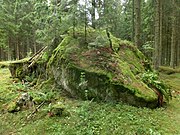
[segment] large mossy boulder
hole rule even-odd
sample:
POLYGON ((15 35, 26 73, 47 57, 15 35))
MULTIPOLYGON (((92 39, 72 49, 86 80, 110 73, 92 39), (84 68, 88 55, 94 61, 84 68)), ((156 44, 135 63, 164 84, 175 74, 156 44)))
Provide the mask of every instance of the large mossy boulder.
POLYGON ((71 30, 65 35, 61 35, 62 39, 59 45, 55 48, 52 55, 47 46, 41 50, 34 56, 22 63, 22 61, 10 64, 10 69, 13 76, 22 79, 26 78, 28 76, 45 80, 49 78, 54 81, 57 87, 62 89, 70 96, 86 100, 107 101, 123 102, 132 105, 137 106, 154 108, 158 105, 162 105, 163 97, 169 100, 170 92, 165 87, 165 86, 154 73, 150 65, 143 54, 132 43, 116 38, 106 31, 100 30, 95 30, 91 28, 88 28, 85 34, 84 28, 78 28, 71 30))
POLYGON ((154 90, 142 81, 142 76, 147 70, 152 70, 150 66, 147 62, 143 54, 138 50, 136 46, 132 45, 130 42, 119 39, 112 36, 108 37, 106 31, 96 31, 93 29, 89 28, 86 35, 82 29, 78 29, 74 32, 69 32, 64 38, 54 51, 48 63, 48 71, 51 76, 55 79, 56 83, 62 87, 69 95, 73 97, 77 97, 83 99, 90 99, 108 101, 120 101, 136 106, 144 106, 153 107, 157 106, 158 101, 158 97, 154 90), (110 48, 110 42, 112 42, 112 48, 110 48))

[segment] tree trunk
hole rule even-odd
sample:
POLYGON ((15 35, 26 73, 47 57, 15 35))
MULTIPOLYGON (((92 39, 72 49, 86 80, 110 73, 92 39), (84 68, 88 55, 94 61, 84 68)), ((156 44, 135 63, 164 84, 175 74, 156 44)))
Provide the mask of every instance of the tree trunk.
POLYGON ((134 4, 135 12, 135 37, 134 38, 135 44, 139 49, 141 46, 141 38, 140 40, 141 36, 141 0, 134 0, 134 2, 135 6, 134 4))
POLYGON ((154 42, 155 40, 154 49, 155 47, 154 58, 154 68, 157 69, 158 69, 159 65, 160 67, 159 58, 159 51, 160 37, 160 0, 155 0, 155 37, 154 42))
MULTIPOLYGON (((180 37, 179 39, 180 35, 180 31, 179 33, 180 29, 180 26, 179 28, 180 24, 180 13, 177 9, 176 17, 177 15, 176 22, 177 22, 176 25, 176 33, 177 37, 176 35, 177 45, 177 66, 180 66, 180 37)), ((180 1, 178 0, 176 1, 176 5, 180 5, 180 1)))
POLYGON ((180 66, 180 40, 178 38, 177 51, 177 66, 180 66))
POLYGON ((16 59, 20 60, 18 59, 20 59, 20 54, 19 41, 18 40, 20 39, 16 38, 17 42, 16 40, 16 59))
POLYGON ((176 22, 176 18, 175 5, 175 0, 172 0, 173 7, 172 11, 173 9, 172 14, 172 29, 171 44, 171 54, 170 67, 175 68, 175 55, 176 49, 175 51, 176 45, 176 25, 175 27, 176 22))
POLYGON ((85 33, 85 44, 87 44, 87 0, 85 0, 85 4, 84 15, 85 13, 84 18, 84 23, 85 29, 84 27, 85 33))
POLYGON ((96 1, 94 0, 92 0, 92 15, 91 13, 92 21, 92 27, 95 28, 96 27, 95 24, 95 11, 96 13, 95 9, 96 5, 96 1))
POLYGON ((2 61, 2 48, 0 46, 0 61, 2 61))
POLYGON ((11 43, 10 45, 11 40, 9 36, 8 38, 8 60, 12 60, 11 47, 11 43))
POLYGON ((134 10, 135 5, 134 0, 132 0, 132 34, 131 41, 134 42, 134 37, 135 37, 134 32, 135 22, 134 24, 135 16, 135 12, 134 14, 135 8, 134 10))
POLYGON ((162 8, 163 0, 159 0, 159 54, 158 63, 160 67, 162 64, 162 46, 163 48, 162 43, 163 39, 163 35, 162 31, 163 29, 162 28, 163 26, 162 21, 163 23, 162 19, 163 20, 162 16, 163 18, 163 13, 162 8))

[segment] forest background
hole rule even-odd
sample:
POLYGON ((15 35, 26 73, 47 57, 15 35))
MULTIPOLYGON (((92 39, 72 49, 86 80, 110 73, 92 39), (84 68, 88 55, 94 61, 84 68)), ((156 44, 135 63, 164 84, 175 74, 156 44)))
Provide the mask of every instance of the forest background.
POLYGON ((122 39, 131 41, 146 55, 148 59, 152 61, 156 70, 160 65, 170 66, 174 68, 180 64, 180 12, 180 1, 178 0, 101 0, 30 0, 0 0, 0 60, 15 60, 30 56, 35 53, 44 46, 52 45, 61 40, 63 34, 66 34, 69 29, 81 26, 86 27, 90 26, 96 29, 107 29, 115 36, 122 39))

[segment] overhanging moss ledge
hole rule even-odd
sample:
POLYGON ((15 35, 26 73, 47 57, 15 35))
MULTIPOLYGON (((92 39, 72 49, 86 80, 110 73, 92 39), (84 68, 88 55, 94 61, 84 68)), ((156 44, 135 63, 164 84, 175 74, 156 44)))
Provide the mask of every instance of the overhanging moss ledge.
POLYGON ((112 82, 111 78, 109 78, 107 74, 103 74, 103 72, 94 72, 88 71, 73 65, 69 66, 70 65, 63 66, 54 72, 58 73, 61 72, 61 74, 57 75, 61 78, 56 78, 57 83, 63 87, 71 96, 78 98, 85 99, 89 99, 89 100, 93 99, 97 101, 121 101, 125 103, 127 103, 134 106, 138 106, 155 107, 157 104, 157 97, 152 90, 152 96, 143 96, 139 94, 138 96, 137 91, 124 86, 123 84, 119 83, 119 84, 112 82), (83 72, 84 77, 84 81, 81 80, 81 76, 83 72))

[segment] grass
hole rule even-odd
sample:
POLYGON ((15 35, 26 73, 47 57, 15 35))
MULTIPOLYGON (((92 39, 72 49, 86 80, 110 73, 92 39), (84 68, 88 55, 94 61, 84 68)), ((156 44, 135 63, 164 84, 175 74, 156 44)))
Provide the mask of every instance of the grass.
MULTIPOLYGON (((43 88, 39 91, 44 92, 49 89, 49 93, 54 93, 54 97, 52 97, 51 104, 54 104, 58 102, 63 102, 65 109, 69 114, 61 116, 49 117, 48 114, 49 102, 42 106, 37 113, 36 113, 29 119, 26 118, 33 110, 33 108, 23 110, 19 112, 13 113, 8 113, 6 110, 6 105, 17 97, 17 96, 23 92, 19 90, 25 88, 20 85, 20 82, 14 84, 15 80, 11 78, 8 69, 4 68, 0 70, 0 134, 3 135, 69 135, 133 135, 176 135, 180 134, 180 94, 179 96, 180 88, 180 74, 178 73, 170 75, 161 74, 161 78, 171 86, 173 91, 173 98, 169 105, 163 108, 153 109, 143 108, 139 108, 131 106, 126 105, 121 103, 100 103, 89 101, 84 101, 67 98, 63 96, 56 90, 52 91, 51 88, 43 89, 43 88)), ((36 92, 37 90, 26 87, 27 91, 36 92)))

